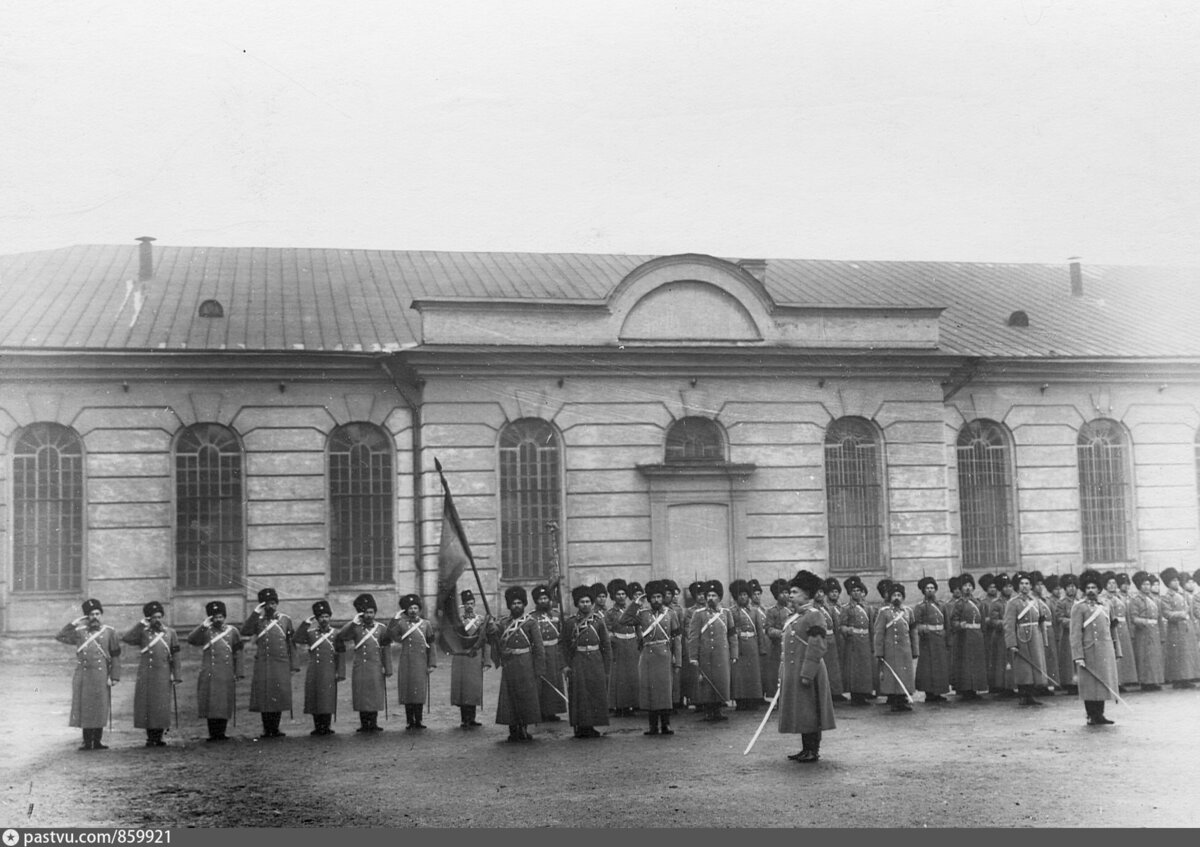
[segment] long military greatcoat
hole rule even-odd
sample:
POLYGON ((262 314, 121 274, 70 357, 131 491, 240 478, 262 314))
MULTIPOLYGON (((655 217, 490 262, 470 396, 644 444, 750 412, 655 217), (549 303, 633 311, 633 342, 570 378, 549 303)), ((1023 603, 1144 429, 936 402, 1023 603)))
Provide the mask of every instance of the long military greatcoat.
POLYGON ((291 672, 299 669, 294 644, 294 629, 290 617, 284 614, 278 614, 270 619, 265 619, 256 611, 252 611, 241 629, 244 636, 250 638, 255 647, 254 667, 250 695, 250 711, 272 713, 281 712, 292 708, 291 672))
POLYGON ((869 695, 874 694, 876 681, 871 622, 867 608, 863 604, 853 600, 843 610, 841 629, 842 637, 842 649, 841 656, 843 685, 850 694, 869 695))
POLYGON ((845 691, 842 677, 839 638, 837 634, 840 623, 840 608, 827 601, 820 603, 815 603, 816 608, 826 617, 826 630, 829 636, 827 643, 827 650, 825 661, 830 686, 831 696, 841 696, 845 691))
POLYGON ((509 726, 538 723, 543 715, 539 700, 539 681, 546 671, 546 651, 543 645, 540 626, 528 614, 514 619, 511 615, 503 618, 497 624, 492 646, 494 664, 501 668, 501 678, 497 706, 496 723, 509 726))
POLYGON ((197 680, 197 712, 200 719, 228 720, 233 716, 236 704, 236 681, 242 674, 241 664, 243 644, 239 630, 236 626, 224 623, 219 630, 200 624, 186 638, 189 644, 201 648, 201 665, 197 680))
POLYGON ((109 681, 119 681, 121 644, 116 630, 105 623, 91 629, 86 623, 78 626, 68 622, 55 637, 56 641, 76 647, 76 665, 72 682, 72 702, 68 726, 86 729, 103 728, 109 720, 109 681))
MULTIPOLYGON (((683 679, 682 666, 684 662, 681 655, 680 664, 672 668, 672 690, 673 704, 683 703, 683 679)), ((684 632, 684 609, 677 601, 668 606, 675 618, 675 624, 677 631, 684 632)), ((639 692, 641 683, 639 670, 639 692)))
POLYGON ((1164 628, 1164 667, 1166 682, 1172 682, 1200 679, 1200 643, 1197 639, 1191 614, 1191 607, 1187 595, 1181 591, 1169 590, 1160 599, 1160 613, 1162 621, 1160 627, 1164 628))
POLYGON ((770 606, 765 612, 766 618, 764 630, 768 641, 768 650, 763 677, 764 692, 770 697, 774 697, 779 684, 779 667, 782 656, 782 628, 784 623, 791 614, 790 608, 787 604, 770 606))
POLYGON ((987 626, 992 634, 989 651, 989 687, 994 691, 1003 690, 1010 691, 1015 687, 1014 672, 1009 662, 1004 630, 1005 610, 1009 600, 1001 596, 988 600, 984 608, 988 615, 987 626))
POLYGON ((731 696, 735 699, 746 699, 757 700, 761 699, 763 691, 761 672, 760 656, 769 652, 768 641, 753 607, 744 607, 736 605, 731 612, 737 634, 739 661, 731 665, 731 696))
POLYGON ((307 653, 308 663, 305 681, 304 714, 331 715, 337 711, 337 682, 345 677, 344 653, 345 647, 338 639, 338 633, 331 627, 324 631, 317 627, 312 627, 306 619, 298 627, 295 634, 295 643, 307 653))
POLYGON ((349 650, 353 655, 351 679, 352 709, 358 712, 379 712, 385 710, 386 694, 386 678, 392 675, 390 628, 377 620, 369 627, 365 627, 350 619, 335 635, 343 651, 349 650))
POLYGON ((1078 695, 1081 700, 1090 701, 1114 699, 1118 686, 1117 658, 1121 656, 1121 649, 1111 622, 1109 605, 1102 600, 1093 604, 1084 599, 1074 604, 1069 622, 1072 662, 1084 659, 1084 668, 1078 671, 1078 695))
POLYGON ((637 637, 633 627, 622 623, 622 619, 626 610, 637 607, 634 603, 628 601, 624 607, 613 606, 605 612, 604 621, 610 637, 612 659, 609 677, 609 704, 611 708, 618 709, 632 708, 637 706, 638 673, 637 669, 638 661, 637 637))
POLYGON ((538 680, 539 686, 538 698, 543 717, 566 713, 568 704, 556 690, 562 691, 564 686, 562 670, 563 666, 559 644, 561 623, 557 612, 552 610, 548 612, 531 611, 528 616, 539 628, 545 655, 545 667, 538 680))
POLYGON ((470 616, 462 616, 462 625, 457 630, 459 644, 466 649, 451 654, 450 701, 452 706, 483 706, 483 673, 485 661, 484 648, 488 636, 484 617, 472 613, 470 616))
POLYGON ((1056 599, 1052 606, 1053 624, 1052 629, 1057 639, 1058 649, 1057 681, 1064 687, 1075 684, 1075 666, 1071 658, 1070 637, 1070 614, 1073 606, 1081 597, 1071 598, 1065 594, 1061 597, 1056 599))
POLYGON ((833 703, 824 659, 831 636, 825 629, 826 616, 810 602, 803 605, 784 623, 782 641, 781 681, 779 707, 779 733, 811 733, 836 728, 833 703))
POLYGON ((949 654, 946 639, 946 617, 940 605, 928 599, 924 599, 913 608, 913 616, 919 643, 919 660, 916 667, 915 681, 916 689, 929 694, 946 694, 949 690, 949 654))
POLYGON ((1104 594, 1105 598, 1108 602, 1111 618, 1116 623, 1115 634, 1120 646, 1117 663, 1118 680, 1120 685, 1137 684, 1137 669, 1128 617, 1128 598, 1119 592, 1111 594, 1104 594))
POLYGON ((1132 638, 1139 685, 1163 685, 1165 677, 1161 634, 1162 625, 1159 603, 1156 597, 1140 592, 1130 599, 1127 611, 1129 621, 1132 625, 1132 638))
POLYGON ((912 610, 906 607, 884 606, 880 611, 874 623, 874 645, 876 658, 883 658, 896 674, 884 667, 880 675, 879 693, 885 695, 902 695, 906 690, 911 695, 915 685, 915 663, 920 656, 920 647, 918 634, 912 623, 912 610), (896 680, 897 675, 904 686, 896 680))
POLYGON ((173 708, 172 681, 175 677, 175 662, 180 646, 175 630, 165 626, 160 630, 154 631, 140 621, 121 637, 123 642, 139 648, 140 656, 134 699, 134 727, 144 729, 167 729, 170 725, 173 708))
POLYGON ((626 609, 622 620, 635 629, 639 653, 638 678, 638 707, 645 710, 664 710, 672 708, 672 672, 681 662, 681 635, 677 618, 672 610, 664 605, 658 612, 631 604, 626 609))
MULTIPOLYGON (((698 678, 695 702, 699 704, 726 703, 730 698, 730 670, 732 661, 739 659, 739 642, 730 610, 725 608, 710 610, 705 606, 699 608, 692 616, 688 636, 688 651, 691 662, 698 662, 698 678)), ((751 659, 757 659, 753 653, 751 659)))
POLYGON ((951 633, 958 646, 955 652, 956 667, 954 675, 956 692, 981 691, 988 689, 987 666, 984 641, 982 633, 983 612, 977 599, 962 597, 952 605, 950 616, 951 633))
POLYGON ((569 720, 573 727, 607 726, 609 722, 609 676, 613 666, 614 658, 604 618, 594 613, 569 617, 563 622, 559 645, 564 665, 570 669, 569 720))
POLYGON ((1043 638, 1043 604, 1035 597, 1016 594, 1006 603, 1004 617, 1004 645, 1008 649, 1016 648, 1018 653, 1012 660, 1013 678, 1016 685, 1046 685, 1045 649, 1043 638))
POLYGON ((430 622, 422 618, 414 622, 405 617, 393 620, 388 624, 387 634, 397 648, 396 667, 398 702, 404 705, 424 704, 428 696, 428 670, 436 666, 436 653, 433 648, 434 638, 430 622))

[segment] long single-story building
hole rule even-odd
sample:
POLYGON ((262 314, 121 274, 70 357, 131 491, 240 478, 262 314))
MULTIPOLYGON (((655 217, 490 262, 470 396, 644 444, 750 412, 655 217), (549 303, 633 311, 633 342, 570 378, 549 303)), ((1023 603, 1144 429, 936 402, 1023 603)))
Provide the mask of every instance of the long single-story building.
POLYGON ((915 580, 970 571, 1196 568, 1200 527, 1200 269, 989 263, 724 259, 702 254, 657 256, 172 247, 130 243, 0 256, 0 634, 46 634, 76 615, 84 597, 100 598, 111 620, 133 622, 145 600, 162 600, 173 624, 199 622, 206 600, 223 599, 235 620, 253 606, 258 588, 275 586, 285 611, 305 618, 314 599, 327 598, 344 618, 356 593, 373 591, 390 614, 400 593, 434 595, 443 499, 434 459, 442 463, 493 612, 509 584, 534 585, 561 568, 568 586, 614 578, 758 578, 763 584, 803 567, 824 574, 915 580))

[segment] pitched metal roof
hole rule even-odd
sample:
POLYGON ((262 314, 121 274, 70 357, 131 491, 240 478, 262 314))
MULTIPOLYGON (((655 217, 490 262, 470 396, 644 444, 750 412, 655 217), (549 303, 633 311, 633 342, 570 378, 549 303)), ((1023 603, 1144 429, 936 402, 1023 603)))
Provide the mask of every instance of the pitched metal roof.
MULTIPOLYGON (((417 299, 448 296, 596 300, 605 298, 625 275, 653 256, 572 254, 482 253, 289 248, 154 247, 154 279, 138 282, 138 245, 86 245, 0 257, 0 349, 194 350, 393 350, 419 342, 419 317, 410 305, 417 299), (223 304, 224 318, 199 318, 199 304, 211 298, 223 304)), ((778 303, 836 306, 943 305, 940 349, 953 354, 992 357, 1200 357, 1200 269, 1083 265, 1083 296, 1071 295, 1068 265, 885 261, 837 261, 774 259, 766 262, 765 288, 778 303), (1019 309, 1028 313, 1029 327, 1008 327, 1008 316, 1019 309)))

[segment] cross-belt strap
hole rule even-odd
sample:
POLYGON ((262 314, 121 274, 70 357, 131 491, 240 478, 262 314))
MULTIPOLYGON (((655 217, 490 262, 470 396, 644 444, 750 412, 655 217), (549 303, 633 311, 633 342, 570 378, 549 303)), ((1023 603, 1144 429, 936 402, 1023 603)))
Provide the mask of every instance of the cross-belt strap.
POLYGON ((400 637, 399 641, 403 642, 406 639, 414 632, 414 630, 421 634, 422 640, 428 647, 428 643, 424 637, 423 633, 421 630, 420 621, 412 624, 406 632, 400 637))
POLYGON ((1097 607, 1088 618, 1084 621, 1083 626, 1086 627, 1092 623, 1104 610, 1103 607, 1098 605, 1097 607))
MULTIPOLYGON (((94 642, 104 631, 103 625, 99 630, 97 630, 84 641, 77 649, 77 654, 82 652, 85 648, 94 642)), ((104 652, 102 647, 97 642, 96 646, 104 652)))
POLYGON ((381 624, 375 623, 370 630, 366 632, 360 640, 354 645, 354 649, 356 650, 364 644, 369 639, 374 640, 378 645, 378 639, 374 636, 381 624))
POLYGON ((701 629, 701 633, 702 635, 705 631, 716 619, 721 618, 723 619, 723 615, 718 608, 717 613, 710 616, 701 629))
POLYGON ((228 627, 224 627, 220 632, 211 637, 207 643, 203 647, 202 652, 211 649, 215 643, 222 641, 226 634, 231 631, 228 627))
POLYGON ((906 620, 906 616, 902 612, 898 614, 893 613, 885 628, 890 628, 896 624, 900 619, 905 618, 906 620))
POLYGON ((255 641, 256 643, 262 639, 272 628, 278 628, 278 618, 272 618, 267 624, 255 637, 255 641))
POLYGON ((1025 617, 1031 610, 1037 606, 1036 602, 1030 602, 1025 605, 1023 610, 1018 614, 1018 620, 1025 617))
POLYGON ((323 634, 309 646, 309 651, 312 652, 316 650, 321 644, 325 642, 334 634, 332 629, 323 634))
MULTIPOLYGON (((667 615, 667 611, 663 611, 655 618, 651 621, 649 625, 642 633, 643 639, 650 635, 653 629, 657 627, 661 629, 660 625, 662 621, 667 615)), ((662 632, 666 635, 665 630, 662 632)))
POLYGON ((473 617, 464 622, 464 630, 469 634, 477 626, 479 621, 478 617, 473 617))
POLYGON ((553 620, 548 617, 543 618, 538 618, 539 624, 544 623, 548 624, 554 632, 554 638, 557 639, 560 633, 559 629, 555 626, 553 620))
POLYGON ((501 638, 507 639, 511 635, 515 633, 524 634, 520 624, 526 619, 523 617, 511 621, 509 625, 505 630, 501 638))
POLYGON ((800 615, 797 613, 793 613, 784 623, 781 629, 788 629, 789 625, 800 618, 800 615))
POLYGON ((140 652, 144 654, 150 651, 157 643, 162 643, 165 635, 165 632, 159 632, 154 635, 149 644, 142 648, 140 652))

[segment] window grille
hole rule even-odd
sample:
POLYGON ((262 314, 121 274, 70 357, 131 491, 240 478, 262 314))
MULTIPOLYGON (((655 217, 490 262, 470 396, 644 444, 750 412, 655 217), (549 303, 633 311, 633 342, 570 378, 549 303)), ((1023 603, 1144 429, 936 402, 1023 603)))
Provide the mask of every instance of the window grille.
POLYGON ((175 443, 176 527, 176 581, 179 588, 225 589, 243 585, 244 541, 243 455, 237 436, 228 428, 215 424, 198 424, 185 428, 175 443))
POLYGON ((501 432, 499 442, 499 479, 501 515, 501 553, 504 579, 540 579, 552 573, 555 553, 553 537, 547 529, 548 522, 555 521, 561 526, 562 480, 562 460, 559 439, 551 424, 539 419, 527 418, 510 423, 501 432))
POLYGON ((719 426, 712 420, 700 417, 685 417, 673 423, 667 433, 665 449, 665 462, 669 464, 704 463, 722 462, 725 458, 724 443, 719 426))
POLYGON ((829 567, 831 571, 879 570, 885 567, 883 546, 884 530, 884 511, 880 444, 873 426, 862 418, 842 418, 830 423, 825 436, 826 488, 828 519, 829 567))
POLYGON ((354 423, 335 428, 329 439, 330 532, 331 582, 338 585, 369 583, 388 583, 394 581, 394 477, 391 439, 379 427, 365 423, 354 423))
POLYGON ((1104 563, 1127 561, 1129 552, 1128 541, 1131 534, 1129 478, 1127 440, 1121 426, 1114 421, 1101 419, 1085 423, 1077 436, 1083 558, 1085 563, 1104 563))
POLYGON ((976 419, 963 426, 957 438, 957 466, 963 569, 1013 569, 1016 565, 1015 519, 1011 447, 1004 428, 996 422, 976 419))
POLYGON ((81 440, 73 430, 55 423, 36 423, 23 430, 15 443, 13 459, 13 589, 18 592, 55 591, 78 591, 82 585, 84 520, 83 450, 81 440))

